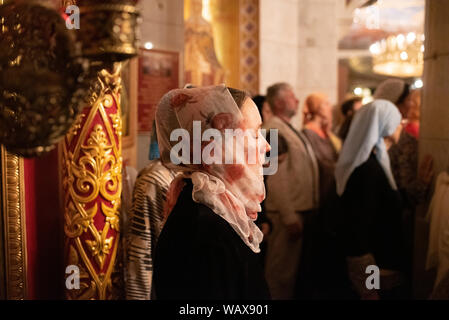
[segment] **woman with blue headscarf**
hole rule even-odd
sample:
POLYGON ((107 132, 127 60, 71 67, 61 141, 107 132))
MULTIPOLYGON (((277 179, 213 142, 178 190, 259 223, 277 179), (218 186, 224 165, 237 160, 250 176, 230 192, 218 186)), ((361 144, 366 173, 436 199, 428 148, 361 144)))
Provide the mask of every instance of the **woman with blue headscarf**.
POLYGON ((376 100, 360 109, 356 114, 342 149, 335 171, 337 192, 340 197, 341 220, 340 232, 343 248, 347 263, 349 277, 354 288, 362 299, 377 299, 387 294, 397 296, 397 291, 403 282, 401 270, 403 269, 403 247, 401 233, 401 200, 390 166, 388 151, 389 147, 398 141, 401 130, 401 114, 394 104, 385 100, 376 100), (380 268, 380 289, 375 275, 368 279, 373 273, 371 265, 380 268))

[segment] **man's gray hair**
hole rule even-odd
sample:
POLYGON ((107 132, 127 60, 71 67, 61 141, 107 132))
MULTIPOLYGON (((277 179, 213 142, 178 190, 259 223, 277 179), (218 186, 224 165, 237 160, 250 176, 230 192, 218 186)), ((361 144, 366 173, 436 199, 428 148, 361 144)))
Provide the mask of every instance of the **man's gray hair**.
POLYGON ((292 88, 290 84, 283 82, 279 82, 281 83, 276 83, 272 85, 267 88, 266 99, 267 102, 272 110, 274 110, 275 102, 275 100, 279 97, 279 93, 282 91, 287 90, 291 90, 292 88))

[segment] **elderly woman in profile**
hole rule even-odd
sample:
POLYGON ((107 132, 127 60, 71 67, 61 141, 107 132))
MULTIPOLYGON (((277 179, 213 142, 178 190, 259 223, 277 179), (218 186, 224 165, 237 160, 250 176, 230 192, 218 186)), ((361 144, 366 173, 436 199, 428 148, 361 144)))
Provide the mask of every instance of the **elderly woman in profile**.
POLYGON ((373 299, 393 297, 401 297, 404 279, 403 275, 404 265, 404 247, 402 235, 401 217, 402 203, 394 177, 391 171, 388 149, 398 141, 401 131, 401 114, 394 104, 385 100, 376 100, 361 108, 355 116, 349 132, 342 149, 336 168, 336 178, 337 192, 340 197, 340 226, 339 231, 347 262, 349 277, 352 284, 356 291, 362 299, 373 299), (380 291, 366 286, 366 279, 373 272, 370 266, 378 267, 380 271, 380 278, 382 286, 380 291))
POLYGON ((222 86, 174 90, 163 96, 156 113, 156 122, 162 162, 167 166, 183 173, 171 185, 167 202, 167 219, 159 238, 156 250, 154 272, 153 276, 156 299, 269 299, 270 297, 258 255, 263 235, 254 222, 261 208, 260 203, 265 197, 262 168, 265 153, 271 148, 260 133, 261 119, 255 103, 245 93, 222 86), (196 141, 190 141, 190 151, 202 154, 175 155, 170 151, 179 141, 171 141, 172 131, 183 128, 184 135, 195 138, 199 132, 203 138, 214 130, 216 136, 201 141, 199 150, 195 150, 196 141), (232 154, 232 163, 225 164, 225 156, 232 154), (234 137, 224 134, 226 129, 233 129, 234 137), (201 160, 192 164, 194 157, 201 160), (200 124, 200 133, 194 124, 200 124), (256 158, 250 158, 257 151, 256 158))

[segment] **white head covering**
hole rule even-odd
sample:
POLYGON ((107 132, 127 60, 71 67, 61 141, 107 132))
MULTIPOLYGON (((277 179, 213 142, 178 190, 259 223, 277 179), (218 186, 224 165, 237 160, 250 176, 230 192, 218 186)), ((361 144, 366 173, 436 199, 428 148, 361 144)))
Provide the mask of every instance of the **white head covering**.
POLYGON ((374 100, 374 101, 362 107, 355 115, 347 137, 342 148, 335 172, 338 195, 342 195, 346 187, 347 182, 355 169, 362 164, 367 161, 374 147, 376 147, 376 156, 380 164, 383 168, 392 188, 397 189, 390 165, 390 161, 386 147, 383 138, 392 135, 395 131, 400 123, 401 119, 401 115, 396 106, 390 102, 385 100, 374 100))
POLYGON ((394 104, 396 104, 404 92, 406 84, 403 80, 391 78, 386 80, 379 84, 379 85, 376 89, 373 97, 377 100, 378 99, 388 100, 394 104))
MULTIPOLYGON (((265 197, 265 191, 262 172, 263 156, 267 150, 260 148, 262 141, 267 141, 257 132, 258 138, 253 135, 247 136, 248 140, 240 139, 245 132, 245 122, 242 114, 228 89, 223 85, 188 89, 178 89, 170 91, 161 99, 156 112, 156 122, 161 159, 164 165, 178 171, 182 171, 185 178, 190 178, 193 185, 192 197, 194 201, 204 204, 228 222, 248 247, 255 252, 260 252, 259 245, 263 237, 262 233, 255 223, 253 214, 261 211, 260 203, 265 197), (189 154, 184 157, 177 157, 184 162, 177 164, 173 163, 171 156, 171 151, 179 142, 171 139, 172 132, 177 129, 184 129, 188 136, 193 140, 198 134, 201 138, 207 129, 216 129, 219 133, 219 137, 210 142, 199 142, 195 151, 195 142, 190 141, 191 146, 189 154), (214 150, 214 155, 222 156, 221 152, 232 153, 228 149, 234 147, 233 142, 237 144, 232 164, 210 163, 200 156, 196 164, 191 164, 193 153, 202 155, 204 150, 214 150), (237 150, 249 152, 250 148, 259 153, 259 161, 254 165, 260 168, 260 173, 256 173, 241 157, 245 156, 237 150), (224 133, 225 129, 235 129, 236 139, 224 133), (194 120, 201 123, 200 129, 194 127, 194 120)), ((170 191, 167 200, 170 205, 176 203, 176 195, 171 196, 170 191)), ((179 191, 183 188, 175 185, 180 181, 176 179, 170 189, 179 191)))

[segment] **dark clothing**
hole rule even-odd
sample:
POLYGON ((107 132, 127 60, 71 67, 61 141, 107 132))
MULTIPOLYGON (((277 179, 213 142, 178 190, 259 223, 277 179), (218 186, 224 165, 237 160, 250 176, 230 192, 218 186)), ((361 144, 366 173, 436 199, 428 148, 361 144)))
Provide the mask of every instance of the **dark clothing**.
POLYGON ((341 140, 344 141, 346 138, 349 132, 351 123, 353 119, 353 115, 347 115, 339 130, 337 135, 338 135, 341 140))
POLYGON ((319 171, 319 190, 320 208, 323 208, 331 196, 335 194, 335 175, 334 177, 336 163, 338 159, 338 155, 330 139, 323 139, 315 132, 309 129, 304 129, 303 131, 310 143, 317 159, 319 171))
POLYGON ((303 249, 301 255, 301 263, 299 267, 296 288, 296 298, 303 299, 348 299, 347 280, 344 276, 345 271, 344 266, 344 262, 341 257, 336 246, 335 238, 328 221, 331 214, 335 214, 336 189, 334 173, 338 155, 330 139, 323 139, 316 133, 309 129, 302 130, 310 143, 317 159, 319 174, 319 191, 320 209, 303 215, 304 230, 303 233, 303 249))
POLYGON ((401 222, 401 200, 399 192, 393 190, 384 172, 375 155, 371 154, 370 158, 364 163, 355 169, 348 180, 345 191, 341 197, 341 208, 340 233, 344 251, 346 256, 360 256, 370 253, 374 256, 378 268, 402 271, 404 267, 404 251, 401 222))
POLYGON ((408 281, 411 283, 413 276, 413 264, 414 246, 415 238, 414 234, 415 218, 415 212, 418 204, 425 202, 428 190, 428 186, 418 179, 418 140, 403 129, 398 143, 392 146, 389 151, 392 172, 403 200, 402 222, 406 256, 408 268, 405 270, 408 281))
POLYGON ((424 202, 428 191, 428 186, 418 179, 418 140, 403 130, 400 137, 399 142, 391 147, 389 151, 389 155, 391 164, 391 169, 399 189, 404 200, 404 205, 407 210, 404 214, 406 215, 414 213, 417 204, 424 202))
POLYGON ((269 299, 270 297, 258 255, 249 248, 226 221, 203 204, 195 203, 192 199, 192 184, 190 180, 184 180, 187 184, 179 196, 177 203, 167 220, 160 235, 156 250, 153 280, 157 299, 269 299))

